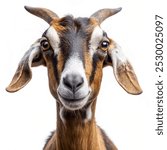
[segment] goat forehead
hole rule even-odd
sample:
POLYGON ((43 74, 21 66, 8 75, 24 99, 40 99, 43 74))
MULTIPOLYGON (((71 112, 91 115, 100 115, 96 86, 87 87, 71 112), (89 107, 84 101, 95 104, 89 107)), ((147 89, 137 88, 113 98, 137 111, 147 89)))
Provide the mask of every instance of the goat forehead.
POLYGON ((81 60, 84 60, 84 56, 85 52, 91 51, 90 54, 93 54, 92 50, 95 50, 103 36, 103 30, 94 22, 91 19, 87 18, 80 18, 74 19, 74 18, 70 16, 65 16, 67 17, 62 18, 58 21, 52 24, 48 30, 46 31, 46 35, 48 38, 52 47, 54 50, 55 54, 58 54, 59 51, 62 50, 61 51, 64 56, 64 60, 66 60, 70 57, 77 54, 81 60))
POLYGON ((83 35, 85 33, 80 32, 82 33, 77 33, 74 31, 69 31, 71 32, 62 33, 64 34, 60 37, 61 41, 60 43, 61 51, 68 56, 75 55, 77 52, 77 55, 81 57, 82 59, 83 55, 83 52, 86 51, 86 50, 88 46, 86 38, 87 39, 86 35, 84 38, 83 35))
POLYGON ((59 25, 63 25, 65 29, 61 32, 60 33, 60 34, 62 38, 62 40, 67 41, 67 43, 72 44, 70 45, 77 43, 75 42, 85 41, 89 38, 90 34, 88 31, 88 30, 90 26, 89 19, 87 18, 82 18, 72 19, 74 18, 67 16, 69 17, 66 17, 59 22, 59 25))
POLYGON ((66 29, 77 29, 78 30, 86 28, 90 25, 91 21, 89 18, 80 18, 82 17, 78 18, 74 18, 71 16, 67 16, 63 18, 61 18, 58 22, 57 21, 58 25, 62 26, 66 29))
MULTIPOLYGON (((70 16, 65 16, 67 17, 62 18, 58 21, 52 24, 52 27, 47 31, 51 33, 47 35, 49 35, 50 39, 48 40, 53 41, 56 43, 59 43, 60 50, 62 51, 64 55, 67 55, 64 57, 67 57, 74 54, 74 53, 78 53, 78 54, 82 59, 83 55, 83 52, 87 50, 85 49, 88 49, 88 45, 91 34, 91 30, 92 26, 91 22, 89 18, 80 18, 74 19, 74 18, 70 16), (54 29, 55 31, 52 30, 54 29), (55 40, 59 39, 56 41, 55 40), (56 35, 53 35, 54 34, 56 35)), ((50 44, 57 48, 57 44, 52 44, 53 42, 50 44)))

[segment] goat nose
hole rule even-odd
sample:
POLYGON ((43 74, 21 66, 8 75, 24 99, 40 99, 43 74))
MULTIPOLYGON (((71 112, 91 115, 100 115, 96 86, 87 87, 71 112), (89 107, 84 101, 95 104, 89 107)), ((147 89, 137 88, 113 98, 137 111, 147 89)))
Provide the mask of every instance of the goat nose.
POLYGON ((68 89, 74 93, 81 88, 84 82, 83 78, 79 75, 77 74, 69 74, 71 75, 66 75, 63 79, 63 83, 68 89))

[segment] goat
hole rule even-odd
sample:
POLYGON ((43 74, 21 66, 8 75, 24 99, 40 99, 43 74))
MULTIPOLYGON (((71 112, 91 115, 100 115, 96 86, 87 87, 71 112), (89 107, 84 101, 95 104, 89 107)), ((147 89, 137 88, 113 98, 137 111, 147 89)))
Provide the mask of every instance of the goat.
POLYGON ((25 6, 25 9, 32 14, 37 16, 45 20, 50 25, 48 29, 43 33, 42 37, 37 40, 24 55, 20 62, 16 72, 10 84, 6 89, 9 92, 16 92, 22 88, 31 80, 32 76, 31 66, 33 67, 42 65, 46 67, 47 66, 50 92, 56 100, 57 108, 57 128, 48 139, 43 149, 44 150, 117 150, 117 149, 113 142, 110 140, 102 129, 95 124, 95 112, 97 96, 99 92, 102 78, 102 69, 107 66, 112 66, 115 78, 123 89, 129 93, 136 95, 142 93, 140 86, 131 64, 130 63, 123 53, 119 45, 112 39, 108 37, 106 32, 101 29, 100 24, 109 17, 121 11, 121 8, 111 9, 102 9, 97 11, 88 18, 73 18, 73 16, 66 16, 60 19, 57 14, 46 8, 37 8, 25 6))

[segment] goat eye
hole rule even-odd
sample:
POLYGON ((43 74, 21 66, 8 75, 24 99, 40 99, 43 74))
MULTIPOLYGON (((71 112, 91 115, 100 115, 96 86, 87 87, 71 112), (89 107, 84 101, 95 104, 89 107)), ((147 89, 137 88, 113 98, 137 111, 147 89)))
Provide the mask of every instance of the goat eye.
POLYGON ((109 44, 109 42, 107 41, 102 41, 101 46, 102 49, 105 50, 108 48, 109 44))
POLYGON ((41 41, 41 46, 43 50, 47 50, 51 47, 50 46, 49 42, 45 39, 41 41))

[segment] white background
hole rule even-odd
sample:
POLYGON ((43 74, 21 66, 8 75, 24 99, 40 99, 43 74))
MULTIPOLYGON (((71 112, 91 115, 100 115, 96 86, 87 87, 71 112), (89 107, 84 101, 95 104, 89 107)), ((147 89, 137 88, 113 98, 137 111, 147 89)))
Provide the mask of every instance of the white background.
MULTIPOLYGON (((156 125, 156 88, 154 85, 156 80, 156 76, 154 69, 154 56, 155 14, 163 16, 165 25, 167 17, 165 11, 165 0, 152 1, 140 0, 85 0, 81 1, 77 0, 15 0, 5 0, 0 6, 0 77, 0 150, 41 150, 48 136, 56 127, 56 110, 55 101, 50 94, 48 86, 47 72, 44 67, 33 68, 33 77, 31 81, 25 88, 18 92, 13 94, 8 93, 4 90, 11 80, 17 67, 18 63, 23 55, 29 47, 37 38, 41 37, 42 33, 48 28, 48 24, 42 20, 30 14, 23 9, 24 5, 45 7, 54 11, 61 17, 67 14, 72 14, 76 17, 87 17, 99 9, 107 8, 123 7, 123 10, 118 14, 106 20, 101 26, 108 34, 112 38, 122 47, 124 52, 128 57, 132 64, 138 77, 140 83, 143 90, 143 94, 136 96, 127 94, 117 83, 113 75, 112 68, 110 67, 104 69, 103 80, 100 93, 98 97, 96 116, 97 123, 102 127, 120 150, 167 150, 167 115, 167 106, 166 102, 167 98, 167 90, 164 88, 164 105, 165 109, 164 120, 164 136, 158 136, 155 131, 156 125)), ((164 44, 164 60, 166 69, 166 51, 167 49, 165 41, 164 44)), ((166 30, 167 26, 164 26, 164 34, 167 34, 166 30)), ((167 89, 167 83, 164 77, 165 87, 167 89)), ((167 75, 166 71, 163 76, 167 75)))

